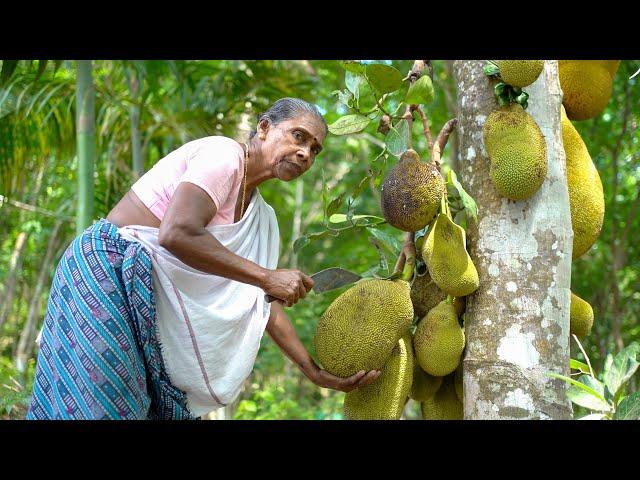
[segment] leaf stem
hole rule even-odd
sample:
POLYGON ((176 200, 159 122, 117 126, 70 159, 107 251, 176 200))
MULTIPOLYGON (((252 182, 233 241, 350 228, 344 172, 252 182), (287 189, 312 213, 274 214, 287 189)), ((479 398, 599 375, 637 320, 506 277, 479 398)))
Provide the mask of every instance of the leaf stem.
POLYGON ((575 334, 572 334, 572 335, 574 339, 577 343, 586 360, 587 364, 588 364, 591 375, 594 378, 596 378, 593 371, 589 358, 586 353, 583 347, 575 334))

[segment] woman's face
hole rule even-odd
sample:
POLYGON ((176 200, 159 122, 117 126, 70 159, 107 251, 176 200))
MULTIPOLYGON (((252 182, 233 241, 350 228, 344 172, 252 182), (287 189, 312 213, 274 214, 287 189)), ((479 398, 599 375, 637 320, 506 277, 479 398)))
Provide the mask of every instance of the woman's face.
POLYGON ((320 153, 325 136, 325 127, 313 114, 302 114, 294 118, 283 121, 276 125, 263 124, 258 127, 262 137, 264 133, 262 153, 270 166, 275 177, 288 182, 298 177, 308 170, 313 164, 316 156, 320 153))

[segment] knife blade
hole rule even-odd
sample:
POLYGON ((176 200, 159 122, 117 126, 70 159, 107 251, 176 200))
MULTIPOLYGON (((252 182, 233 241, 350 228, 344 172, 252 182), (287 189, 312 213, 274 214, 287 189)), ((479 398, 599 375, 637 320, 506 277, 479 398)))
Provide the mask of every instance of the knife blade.
MULTIPOLYGON (((331 290, 336 289, 355 282, 361 278, 361 276, 350 271, 337 267, 331 267, 315 273, 310 276, 314 281, 314 285, 311 289, 317 293, 322 293, 331 290)), ((269 295, 265 295, 266 302, 270 303, 277 299, 269 295)))

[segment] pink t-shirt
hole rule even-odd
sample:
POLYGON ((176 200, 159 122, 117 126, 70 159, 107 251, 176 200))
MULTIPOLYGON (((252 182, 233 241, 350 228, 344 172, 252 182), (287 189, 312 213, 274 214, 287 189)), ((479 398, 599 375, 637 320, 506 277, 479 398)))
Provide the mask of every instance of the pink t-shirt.
POLYGON ((207 226, 234 223, 236 201, 244 172, 244 151, 242 146, 232 139, 221 136, 209 136, 186 143, 161 159, 130 188, 158 219, 162 220, 175 190, 179 182, 189 182, 200 187, 210 196, 217 208, 217 213, 207 226))

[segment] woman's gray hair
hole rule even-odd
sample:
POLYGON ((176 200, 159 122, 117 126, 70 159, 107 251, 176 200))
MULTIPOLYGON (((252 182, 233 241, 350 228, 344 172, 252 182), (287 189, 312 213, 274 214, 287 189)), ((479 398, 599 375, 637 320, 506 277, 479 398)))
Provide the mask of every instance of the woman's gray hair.
MULTIPOLYGON (((325 133, 329 130, 326 122, 322 115, 315 105, 309 103, 301 99, 295 98, 287 97, 278 100, 266 111, 258 116, 257 124, 264 119, 268 120, 270 125, 278 125, 280 122, 294 118, 299 115, 308 113, 311 114, 321 121, 325 129, 325 133)), ((249 138, 251 138, 258 132, 254 129, 250 134, 249 138)))

